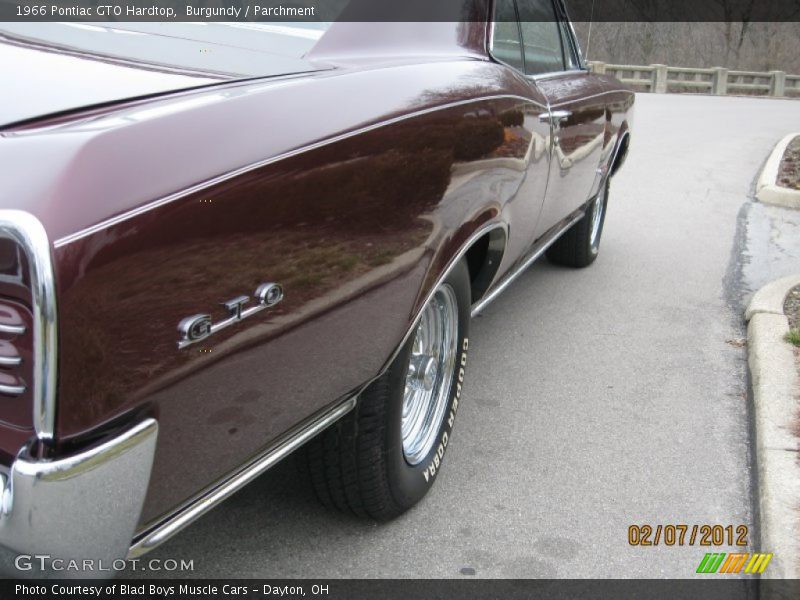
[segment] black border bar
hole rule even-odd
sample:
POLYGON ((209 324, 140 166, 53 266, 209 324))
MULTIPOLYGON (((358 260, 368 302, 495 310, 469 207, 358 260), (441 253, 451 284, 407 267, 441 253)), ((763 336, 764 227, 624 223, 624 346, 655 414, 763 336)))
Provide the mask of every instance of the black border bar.
MULTIPOLYGON (((492 0, 0 0, 0 21, 37 22, 65 21, 69 22, 158 21, 168 22, 195 21, 281 22, 290 21, 414 22, 485 21, 491 12, 492 0)), ((800 22, 800 0, 565 0, 571 19, 576 22, 800 22)))
POLYGON ((465 579, 435 580, 355 580, 349 579, 307 580, 209 579, 189 580, 143 580, 115 579, 106 581, 90 580, 5 580, 0 583, 0 596, 6 600, 32 598, 39 600, 82 600, 86 598, 120 599, 145 598, 169 598, 173 600, 190 600, 211 598, 249 600, 281 598, 285 600, 414 600, 510 600, 540 598, 549 600, 596 599, 679 600, 683 599, 724 600, 755 600, 768 591, 770 598, 800 598, 800 580, 764 580, 713 575, 704 579, 680 580, 575 580, 465 579))

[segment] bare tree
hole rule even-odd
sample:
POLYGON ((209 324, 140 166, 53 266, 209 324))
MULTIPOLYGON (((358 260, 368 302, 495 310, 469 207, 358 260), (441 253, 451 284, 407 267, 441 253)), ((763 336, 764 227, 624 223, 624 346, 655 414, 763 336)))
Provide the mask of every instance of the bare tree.
MULTIPOLYGON (((591 25, 591 45, 588 49, 587 59, 622 64, 644 64, 661 63, 676 66, 699 67, 722 67, 745 70, 781 70, 800 75, 800 22, 761 22, 750 20, 733 22, 596 22, 591 25)), ((584 49, 588 37, 589 23, 576 23, 576 30, 584 49)), ((755 10, 756 4, 750 3, 750 10, 755 10)), ((723 4, 728 0, 714 0, 723 4)))

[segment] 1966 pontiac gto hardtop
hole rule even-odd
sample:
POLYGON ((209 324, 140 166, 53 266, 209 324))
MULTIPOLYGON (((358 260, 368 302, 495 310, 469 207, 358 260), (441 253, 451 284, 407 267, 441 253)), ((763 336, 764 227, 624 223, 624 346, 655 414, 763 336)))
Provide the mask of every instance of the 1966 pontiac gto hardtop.
POLYGON ((541 254, 560 264, 583 268, 597 258, 611 180, 626 156, 634 95, 613 78, 588 72, 561 0, 461 0, 473 20, 457 22, 335 22, 329 25, 230 23, 5 23, 0 30, 0 416, 0 545, 7 560, 23 553, 110 561, 147 552, 296 449, 323 503, 377 520, 392 519, 419 501, 435 482, 451 439, 470 359, 469 321, 541 254))

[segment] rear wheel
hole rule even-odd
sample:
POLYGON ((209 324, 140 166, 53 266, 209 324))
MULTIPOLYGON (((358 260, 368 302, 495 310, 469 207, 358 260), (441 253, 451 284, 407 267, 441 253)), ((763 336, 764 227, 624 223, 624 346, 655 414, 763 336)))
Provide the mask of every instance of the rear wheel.
POLYGON ((609 188, 609 180, 608 179, 596 197, 589 206, 583 218, 576 223, 566 232, 548 249, 547 254, 548 259, 557 264, 574 267, 585 267, 591 264, 597 258, 606 213, 609 188))
POLYGON ((461 393, 467 359, 470 294, 468 270, 463 260, 436 290, 424 308, 418 326, 385 373, 362 393, 354 410, 310 442, 298 456, 310 474, 316 494, 324 504, 378 520, 387 520, 400 514, 418 502, 430 489, 438 474, 450 439, 461 393))

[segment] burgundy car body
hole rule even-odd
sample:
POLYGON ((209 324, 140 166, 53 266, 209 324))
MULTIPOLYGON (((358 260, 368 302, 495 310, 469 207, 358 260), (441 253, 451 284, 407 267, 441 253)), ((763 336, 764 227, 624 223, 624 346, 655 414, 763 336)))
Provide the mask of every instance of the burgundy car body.
MULTIPOLYGON (((121 436, 136 441, 153 438, 152 468, 138 475, 140 513, 133 516, 134 551, 145 551, 181 527, 161 528, 199 515, 198 502, 216 503, 215 493, 248 467, 259 471, 276 450, 342 413, 365 385, 381 373, 410 331, 428 295, 458 257, 468 256, 476 311, 574 221, 625 156, 633 96, 614 79, 578 69, 531 79, 492 58, 487 48, 490 27, 484 22, 462 23, 335 23, 302 59, 265 76, 162 67, 110 59, 6 36, 0 45, 1 69, 15 68, 1 56, 30 52, 42 69, 15 74, 27 98, 0 99, 0 185, 4 209, 23 211, 40 222, 47 237, 57 302, 57 389, 51 391, 56 410, 53 436, 37 435, 29 390, 0 404, 0 461, 9 468, 21 455, 31 464, 68 458, 121 436), (220 304, 271 280, 284 285, 283 302, 198 344, 179 350, 176 325, 198 311, 224 317, 220 304), (47 86, 53 71, 69 63, 74 75, 62 92, 47 86), (561 108, 571 111, 556 140, 548 112, 561 108), (107 74, 101 83, 87 75, 96 67, 107 74), (486 142, 500 131, 500 142, 486 142)), ((32 321, 36 309, 27 275, 0 285, 0 319, 32 321)), ((19 347, 23 371, 0 370, 0 377, 33 381, 27 371, 35 353, 31 324, 26 335, 1 342, 19 347)), ((16 268, 27 274, 29 258, 15 246, 16 268)), ((26 549, 5 541, 0 521, 0 542, 16 551, 26 549)), ((103 550, 119 555, 119 543, 103 550)))

